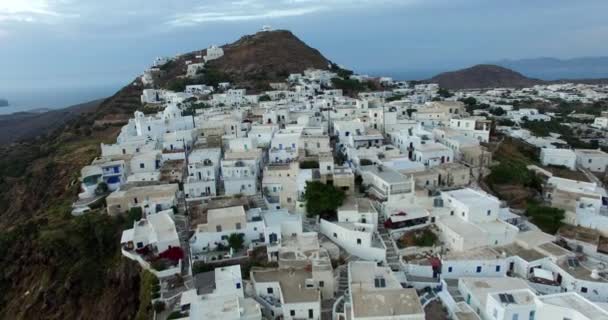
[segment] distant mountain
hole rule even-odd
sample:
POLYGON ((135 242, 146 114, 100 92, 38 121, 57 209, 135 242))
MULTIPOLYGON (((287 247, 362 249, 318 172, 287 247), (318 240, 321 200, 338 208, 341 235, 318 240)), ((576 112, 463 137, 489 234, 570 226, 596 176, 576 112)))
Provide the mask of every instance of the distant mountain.
POLYGON ((426 82, 437 83, 443 88, 454 89, 489 88, 500 87, 507 87, 516 88, 532 86, 543 81, 532 79, 512 70, 499 66, 482 64, 484 65, 476 65, 472 67, 455 71, 441 73, 426 81, 426 82))
POLYGON ((100 99, 94 101, 88 102, 57 110, 45 110, 41 109, 15 113, 7 115, 0 115, 0 145, 26 139, 30 139, 42 135, 48 134, 59 128, 67 122, 75 118, 79 115, 85 112, 89 112, 95 109, 104 99, 100 99))
POLYGON ((544 57, 540 58, 514 60, 507 59, 491 63, 514 70, 528 76, 545 80, 572 79, 583 79, 608 78, 608 57, 585 57, 569 59, 560 59, 544 57))
POLYGON ((5 107, 9 106, 9 104, 8 100, 0 98, 0 107, 5 107))

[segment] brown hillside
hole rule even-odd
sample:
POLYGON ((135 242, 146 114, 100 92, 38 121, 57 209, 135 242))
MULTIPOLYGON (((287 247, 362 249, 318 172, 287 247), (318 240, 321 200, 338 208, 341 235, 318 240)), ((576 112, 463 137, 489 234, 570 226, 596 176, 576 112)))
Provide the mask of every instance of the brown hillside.
POLYGON ((211 62, 210 66, 215 67, 226 73, 237 82, 250 83, 252 79, 279 81, 283 80, 291 73, 300 73, 308 68, 327 69, 329 62, 318 50, 311 48, 289 31, 278 30, 267 32, 259 32, 253 35, 248 35, 231 44, 223 46, 225 55, 219 59, 211 62))
POLYGON ((442 87, 449 89, 466 89, 502 87, 513 88, 529 87, 543 82, 539 80, 528 78, 517 72, 506 68, 494 65, 477 65, 472 67, 455 71, 442 73, 426 81, 428 82, 437 83, 442 87))
MULTIPOLYGON (((228 81, 241 88, 245 88, 254 92, 268 89, 268 82, 284 81, 290 73, 300 73, 309 68, 328 69, 329 61, 317 50, 310 47, 289 31, 283 30, 276 31, 262 32, 244 36, 235 42, 222 46, 225 55, 220 58, 207 63, 206 68, 213 70, 222 75, 222 81, 228 81)), ((162 68, 163 72, 159 86, 171 88, 170 83, 185 76, 187 68, 186 61, 194 63, 202 62, 202 59, 196 57, 206 55, 206 49, 182 55, 162 68)), ((196 82, 197 80, 189 79, 196 82)))

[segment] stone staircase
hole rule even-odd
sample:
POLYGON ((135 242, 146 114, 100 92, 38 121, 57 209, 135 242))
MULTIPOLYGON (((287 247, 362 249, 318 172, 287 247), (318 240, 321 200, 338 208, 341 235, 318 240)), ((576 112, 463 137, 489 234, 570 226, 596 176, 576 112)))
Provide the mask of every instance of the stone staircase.
POLYGON ((255 194, 257 195, 250 196, 249 201, 255 205, 255 207, 261 208, 263 210, 268 210, 268 207, 266 203, 261 194, 255 194))
MULTIPOLYGON (((379 210, 378 221, 378 233, 382 241, 386 248, 386 262, 392 271, 400 271, 401 269, 400 257, 395 248, 394 241, 391 236, 388 230, 384 227, 384 223, 386 220, 383 214, 382 215, 379 210)), ((373 206, 378 210, 379 205, 377 203, 373 206)))

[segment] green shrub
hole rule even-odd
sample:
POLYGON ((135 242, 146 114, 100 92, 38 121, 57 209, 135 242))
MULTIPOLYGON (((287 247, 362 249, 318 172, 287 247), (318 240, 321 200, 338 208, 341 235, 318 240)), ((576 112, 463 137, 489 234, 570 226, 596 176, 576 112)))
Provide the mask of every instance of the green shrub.
POLYGON ((325 219, 333 220, 335 217, 337 208, 341 206, 345 198, 345 195, 343 191, 331 185, 327 185, 317 181, 307 182, 304 197, 306 204, 307 215, 310 217, 316 216, 320 216, 325 219))
POLYGON ((531 221, 543 231, 550 234, 555 234, 562 225, 562 221, 565 216, 565 211, 562 209, 555 208, 534 203, 529 203, 526 210, 526 216, 530 217, 531 221))

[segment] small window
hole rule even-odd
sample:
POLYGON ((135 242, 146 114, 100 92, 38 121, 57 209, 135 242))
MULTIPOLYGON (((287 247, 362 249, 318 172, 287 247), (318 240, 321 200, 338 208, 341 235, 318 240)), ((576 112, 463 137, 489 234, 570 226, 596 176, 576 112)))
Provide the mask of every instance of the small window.
POLYGON ((236 287, 237 289, 241 289, 241 283, 236 283, 236 287))
POLYGON ((361 245, 361 239, 359 238, 357 238, 357 244, 360 245, 361 245))
POLYGON ((487 216, 490 216, 491 214, 491 210, 487 210, 487 216))
POLYGON ((140 163, 139 167, 143 169, 144 167, 145 169, 145 164, 144 163, 140 163))
POLYGON ((221 225, 217 225, 216 228, 216 232, 222 232, 222 228, 221 225))
POLYGON ((585 287, 581 287, 581 292, 583 293, 587 293, 588 291, 589 290, 585 287))
POLYGON ((501 268, 500 264, 499 266, 498 264, 495 269, 497 271, 495 272, 500 272, 501 268))
POLYGON ((295 310, 290 310, 290 316, 295 316, 295 310))
POLYGON ((318 287, 319 286, 320 287, 324 287, 324 281, 319 281, 318 287))
POLYGON ((448 269, 448 273, 451 273, 453 271, 453 267, 449 266, 448 269))
POLYGON ((273 288, 269 287, 268 289, 267 287, 267 293, 269 294, 273 294, 273 288))
POLYGON ((336 238, 337 238, 337 233, 333 233, 333 237, 336 238))
POLYGON ((476 268, 476 272, 479 273, 482 271, 482 267, 481 266, 477 266, 476 268))
POLYGON ((241 223, 236 223, 236 229, 239 230, 241 229, 241 223))
POLYGON ((535 310, 531 310, 529 313, 529 320, 535 320, 535 310))
POLYGON ((309 309, 308 312, 308 317, 309 319, 313 319, 314 317, 314 311, 313 309, 309 309))

